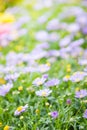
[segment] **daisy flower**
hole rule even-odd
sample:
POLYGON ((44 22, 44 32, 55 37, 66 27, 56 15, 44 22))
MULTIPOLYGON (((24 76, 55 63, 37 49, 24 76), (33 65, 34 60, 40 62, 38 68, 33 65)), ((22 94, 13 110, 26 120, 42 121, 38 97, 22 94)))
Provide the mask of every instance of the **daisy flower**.
POLYGON ((36 91, 36 95, 39 96, 46 97, 50 95, 51 92, 52 94, 52 90, 48 89, 44 89, 42 90, 36 91))
POLYGON ((24 112, 25 112, 28 107, 28 104, 24 105, 26 106, 19 106, 14 113, 15 116, 17 116, 24 112))

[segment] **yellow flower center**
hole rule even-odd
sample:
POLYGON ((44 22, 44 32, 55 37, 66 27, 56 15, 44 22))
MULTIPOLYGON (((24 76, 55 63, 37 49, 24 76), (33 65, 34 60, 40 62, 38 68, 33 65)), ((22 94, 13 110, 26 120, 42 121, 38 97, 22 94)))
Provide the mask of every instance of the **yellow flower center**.
POLYGON ((5 84, 7 82, 2 78, 0 78, 0 84, 5 84))
POLYGON ((68 75, 66 75, 65 78, 68 79, 71 77, 68 75))
POLYGON ((43 83, 40 81, 36 84, 41 85, 43 83))
POLYGON ((42 94, 42 96, 46 96, 46 92, 43 91, 42 94))
POLYGON ((16 110, 20 112, 23 108, 23 106, 21 106, 17 108, 18 109, 16 110))
POLYGON ((76 92, 80 90, 78 86, 76 89, 76 92))
POLYGON ((84 97, 82 96, 84 95, 80 94, 80 98, 84 97))
POLYGON ((51 64, 49 62, 45 65, 50 66, 51 64))
POLYGON ((17 88, 19 89, 17 90, 22 91, 23 89, 23 87, 21 86, 17 88))
POLYGON ((79 82, 81 80, 78 78, 76 78, 76 82, 79 82))
POLYGON ((36 109, 35 113, 38 114, 40 113, 40 110, 38 109, 36 109))

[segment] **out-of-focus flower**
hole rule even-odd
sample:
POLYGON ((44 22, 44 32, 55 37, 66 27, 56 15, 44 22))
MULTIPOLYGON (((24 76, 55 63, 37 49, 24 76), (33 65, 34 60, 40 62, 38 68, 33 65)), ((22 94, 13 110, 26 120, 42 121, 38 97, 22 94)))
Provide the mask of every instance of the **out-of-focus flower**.
POLYGON ((5 23, 14 22, 15 20, 14 16, 12 14, 4 13, 0 13, 0 23, 5 23))
POLYGON ((60 28, 58 19, 52 19, 52 20, 48 22, 47 26, 47 30, 58 30, 60 28))
POLYGON ((36 95, 39 96, 45 97, 49 96, 52 91, 53 90, 48 89, 44 89, 42 90, 36 91, 36 95))
POLYGON ((55 86, 59 84, 59 80, 55 78, 54 78, 50 80, 45 83, 44 85, 47 87, 55 86))
POLYGON ((6 82, 4 78, 0 78, 0 84, 5 84, 6 82))
POLYGON ((86 35, 87 35, 87 27, 86 27, 82 29, 82 33, 86 35))
POLYGON ((2 127, 2 122, 0 122, 0 127, 2 127))
POLYGON ((7 83, 7 84, 0 86, 0 96, 5 96, 10 90, 13 86, 13 84, 11 83, 7 83))
POLYGON ((20 120, 21 120, 25 117, 22 116, 20 116, 20 120))
POLYGON ((70 78, 70 75, 66 75, 63 79, 63 81, 67 82, 70 78))
POLYGON ((66 102, 69 106, 71 103, 71 99, 67 99, 66 102))
POLYGON ((71 71, 71 65, 69 63, 67 66, 67 70, 66 68, 67 72, 69 72, 71 71))
POLYGON ((25 112, 28 107, 28 104, 24 105, 26 106, 22 106, 18 107, 14 113, 15 116, 17 116, 24 112, 25 112))
POLYGON ((10 128, 10 126, 6 125, 3 130, 9 130, 10 128))
POLYGON ((39 72, 44 73, 48 71, 49 71, 50 67, 50 63, 45 64, 39 65, 38 70, 39 72))
POLYGON ((81 59, 77 62, 81 65, 87 65, 87 59, 81 59))
POLYGON ((78 91, 76 91, 75 96, 77 98, 85 98, 83 97, 87 96, 87 90, 83 90, 85 89, 78 91))
POLYGON ((23 86, 19 86, 18 89, 20 91, 24 90, 23 89, 23 86))
POLYGON ((75 72, 71 77, 70 75, 70 80, 73 82, 78 82, 83 80, 86 75, 87 77, 87 73, 86 72, 82 72, 78 71, 79 72, 75 72))
POLYGON ((44 104, 47 106, 51 105, 47 102, 44 104))
POLYGON ((49 36, 47 32, 42 30, 42 31, 36 33, 36 36, 35 36, 38 41, 42 41, 43 42, 48 40, 49 36))
POLYGON ((58 116, 58 112, 56 111, 55 111, 51 112, 52 119, 53 118, 57 118, 58 116))
POLYGON ((72 38, 73 37, 69 35, 69 36, 64 37, 61 41, 60 39, 59 46, 61 47, 65 47, 71 43, 72 38))
POLYGON ((36 78, 33 82, 32 84, 38 86, 43 84, 46 80, 46 78, 42 78, 44 77, 40 78, 36 78))
POLYGON ((37 108, 35 111, 36 114, 39 114, 40 112, 39 108, 38 110, 37 108))
POLYGON ((46 79, 48 78, 48 74, 43 74, 42 77, 46 79))
POLYGON ((83 115, 83 117, 87 119, 87 109, 86 109, 83 115))
POLYGON ((8 74, 5 76, 5 80, 9 80, 10 81, 11 80, 16 81, 17 79, 20 75, 19 73, 15 73, 13 74, 8 74))

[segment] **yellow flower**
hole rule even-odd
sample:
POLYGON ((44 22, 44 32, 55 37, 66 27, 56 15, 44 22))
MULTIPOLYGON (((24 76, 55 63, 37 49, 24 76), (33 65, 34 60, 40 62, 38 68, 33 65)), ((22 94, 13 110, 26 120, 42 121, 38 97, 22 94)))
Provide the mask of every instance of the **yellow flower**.
POLYGON ((67 72, 69 72, 71 71, 71 65, 69 63, 67 66, 67 70, 66 68, 67 72))
POLYGON ((78 87, 74 90, 76 90, 76 92, 80 90, 80 88, 78 87))
POLYGON ((17 51, 21 51, 23 48, 23 46, 19 45, 15 47, 16 52, 17 51))
POLYGON ((2 47, 0 45, 0 51, 2 51, 2 47))
POLYGON ((0 128, 2 126, 2 122, 0 122, 0 128))
POLYGON ((3 130, 9 130, 11 128, 7 125, 6 125, 3 130))
POLYGON ((66 75, 65 78, 69 79, 70 77, 70 75, 66 75))
POLYGON ((49 106, 49 103, 47 102, 44 104, 47 106, 49 106))
POLYGON ((20 85, 18 88, 19 91, 22 91, 23 89, 22 85, 21 87, 20 85))
POLYGON ((36 109, 35 113, 38 114, 40 113, 40 110, 38 109, 36 109))
POLYGON ((0 13, 0 23, 10 23, 15 21, 14 16, 10 14, 6 13, 0 13))
POLYGON ((5 84, 7 82, 2 78, 0 78, 0 84, 5 84))
POLYGON ((49 115, 51 115, 50 111, 48 114, 49 115))
POLYGON ((21 120, 25 117, 22 116, 20 116, 20 120, 21 120))

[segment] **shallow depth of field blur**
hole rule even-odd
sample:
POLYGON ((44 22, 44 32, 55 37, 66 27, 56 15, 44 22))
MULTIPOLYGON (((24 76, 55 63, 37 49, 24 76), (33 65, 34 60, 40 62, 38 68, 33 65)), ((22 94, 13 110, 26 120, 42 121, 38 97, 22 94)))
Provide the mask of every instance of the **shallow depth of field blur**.
POLYGON ((0 130, 87 130, 87 0, 0 0, 0 130))

